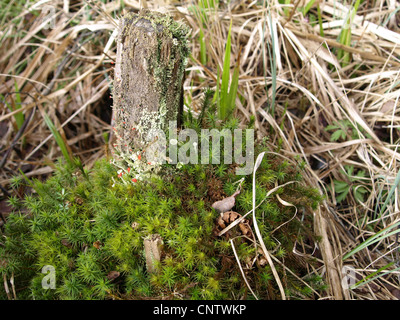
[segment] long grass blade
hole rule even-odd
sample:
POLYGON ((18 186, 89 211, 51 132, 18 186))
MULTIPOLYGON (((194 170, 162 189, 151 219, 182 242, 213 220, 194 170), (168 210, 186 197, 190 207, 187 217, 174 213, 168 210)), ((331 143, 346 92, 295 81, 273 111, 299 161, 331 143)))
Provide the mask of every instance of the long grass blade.
POLYGON ((231 20, 226 43, 224 59, 223 66, 220 99, 219 115, 219 119, 225 120, 227 116, 229 106, 228 105, 228 94, 230 75, 230 68, 231 46, 231 34, 232 20, 231 20))
POLYGON ((69 164, 74 165, 73 157, 71 155, 64 140, 61 135, 58 131, 54 124, 49 117, 45 112, 43 112, 43 116, 46 123, 49 129, 53 135, 55 139, 58 146, 59 146, 62 153, 65 159, 69 164))
POLYGON ((364 249, 373 244, 400 232, 400 222, 398 222, 380 231, 363 242, 355 248, 345 255, 343 256, 343 260, 345 260, 352 256, 356 253, 364 249), (396 228, 396 230, 389 232, 388 231, 394 229, 392 228, 396 228))
POLYGON ((390 190, 380 211, 381 211, 381 215, 385 212, 387 205, 394 200, 393 197, 393 195, 398 187, 400 183, 400 169, 399 172, 398 172, 394 183, 390 190))
MULTIPOLYGON (((17 81, 15 81, 15 110, 20 109, 22 106, 22 102, 20 92, 18 86, 17 81)), ((17 128, 20 129, 25 121, 23 112, 18 112, 20 113, 16 113, 15 116, 14 115, 17 124, 17 128)))

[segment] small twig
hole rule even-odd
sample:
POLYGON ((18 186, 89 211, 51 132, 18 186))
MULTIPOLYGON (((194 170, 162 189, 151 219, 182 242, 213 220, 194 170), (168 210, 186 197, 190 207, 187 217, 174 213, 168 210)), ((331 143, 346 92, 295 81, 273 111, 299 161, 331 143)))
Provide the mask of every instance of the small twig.
POLYGON ((284 27, 286 23, 290 22, 293 16, 296 11, 298 6, 301 1, 299 0, 294 4, 294 6, 287 20, 283 22, 282 27, 284 27))
MULTIPOLYGON (((1 189, 5 197, 8 197, 6 198, 10 197, 10 195, 4 187, 0 184, 0 191, 1 189)), ((1 215, 1 210, 0 213, 1 215)))

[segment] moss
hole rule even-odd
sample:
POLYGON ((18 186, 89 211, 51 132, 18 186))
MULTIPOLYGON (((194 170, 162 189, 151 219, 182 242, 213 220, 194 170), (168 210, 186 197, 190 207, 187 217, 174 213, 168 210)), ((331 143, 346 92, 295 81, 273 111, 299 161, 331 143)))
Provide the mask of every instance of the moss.
MULTIPOLYGON (((45 182, 33 181, 33 187, 37 194, 19 203, 5 225, 2 239, 0 273, 9 279, 14 274, 18 298, 53 299, 103 299, 119 297, 125 299, 163 298, 170 299, 222 299, 253 298, 243 279, 230 242, 233 238, 236 251, 247 280, 259 299, 280 299, 280 293, 269 266, 262 254, 254 245, 254 236, 251 221, 247 224, 248 228, 238 225, 222 236, 217 235, 222 229, 220 215, 211 207, 214 202, 232 194, 241 185, 241 192, 236 198, 235 211, 242 215, 252 209, 252 176, 236 176, 235 165, 183 165, 179 167, 165 164, 146 178, 133 183, 119 175, 122 171, 106 158, 97 162, 92 170, 82 174, 82 170, 60 162, 54 175, 45 182), (154 234, 159 234, 164 242, 161 261, 156 264, 156 273, 147 273, 143 239, 154 234), (44 276, 41 272, 44 265, 53 265, 56 271, 56 289, 42 289, 41 283, 44 276)), ((315 242, 312 232, 312 207, 321 201, 319 194, 301 182, 301 162, 288 162, 282 157, 268 152, 257 172, 256 203, 261 203, 257 211, 257 222, 266 248, 292 272, 288 272, 279 264, 275 265, 287 293, 292 299, 313 298, 314 293, 296 277, 302 278, 314 290, 323 291, 324 287, 320 279, 308 276, 309 265, 316 262, 292 254, 296 241, 302 241, 313 248, 315 242), (299 181, 285 186, 265 199, 265 195, 277 184, 283 184, 289 181, 299 181), (295 207, 284 206, 276 196, 295 205, 298 211, 295 217, 295 207)), ((213 122, 211 108, 205 112, 202 126, 210 126, 213 122)), ((257 152, 274 151, 265 141, 257 144, 257 152)), ((192 127, 194 119, 187 113, 185 124, 192 127)), ((230 127, 236 122, 230 121, 217 128, 230 127)))

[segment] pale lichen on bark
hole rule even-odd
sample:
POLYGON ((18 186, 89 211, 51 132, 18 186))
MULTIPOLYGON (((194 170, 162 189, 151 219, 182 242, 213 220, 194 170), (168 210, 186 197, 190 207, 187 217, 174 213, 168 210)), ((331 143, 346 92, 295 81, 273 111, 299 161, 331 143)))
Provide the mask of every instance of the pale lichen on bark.
POLYGON ((170 15, 143 10, 139 14, 129 13, 123 17, 120 21, 113 95, 115 123, 114 129, 117 139, 115 146, 119 154, 129 154, 143 151, 148 143, 147 136, 151 129, 159 129, 166 131, 169 121, 174 120, 180 121, 180 116, 182 112, 182 83, 186 64, 189 53, 188 41, 189 29, 185 24, 175 21, 170 15))

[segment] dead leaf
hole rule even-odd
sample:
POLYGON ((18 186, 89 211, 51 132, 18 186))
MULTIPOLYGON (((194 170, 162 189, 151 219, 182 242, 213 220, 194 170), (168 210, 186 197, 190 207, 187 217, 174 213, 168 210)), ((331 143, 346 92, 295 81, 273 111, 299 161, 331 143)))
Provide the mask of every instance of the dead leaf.
POLYGON ((94 242, 93 245, 96 249, 100 249, 102 244, 100 244, 102 243, 98 240, 94 242))
POLYGON ((229 222, 231 222, 231 223, 241 216, 241 215, 236 212, 232 211, 230 211, 229 222))
POLYGON ((247 236, 251 236, 252 232, 250 226, 249 227, 248 223, 239 223, 239 227, 243 235, 247 236))
POLYGON ((393 289, 395 290, 391 291, 391 294, 399 300, 400 300, 400 290, 398 289, 393 289))
POLYGON ((224 229, 226 226, 222 217, 220 216, 217 221, 218 224, 220 228, 224 229))
POLYGON ((226 211, 228 212, 224 212, 222 215, 223 222, 224 221, 228 223, 229 223, 230 212, 232 211, 226 211))
POLYGON ((267 260, 263 258, 262 257, 259 261, 260 266, 263 267, 266 265, 267 265, 267 260))
POLYGON ((233 197, 229 197, 227 198, 223 198, 225 199, 216 202, 212 204, 212 208, 214 208, 217 212, 222 213, 228 211, 233 208, 233 207, 235 204, 235 198, 233 197))
POLYGON ((219 201, 217 201, 212 204, 212 208, 213 208, 220 213, 223 213, 230 210, 234 207, 235 203, 235 198, 240 192, 240 190, 238 190, 231 196, 223 199, 219 201))
MULTIPOLYGON (((234 211, 228 211, 221 214, 221 215, 217 220, 218 227, 222 230, 226 228, 229 224, 233 223, 236 220, 241 218, 242 216, 238 213, 234 211)), ((251 238, 253 235, 251 228, 247 219, 243 219, 239 224, 239 228, 241 232, 243 235, 251 238)))
POLYGON ((111 281, 119 277, 120 276, 120 272, 116 271, 113 271, 109 272, 107 276, 108 280, 112 280, 111 281))
POLYGON ((71 248, 72 246, 66 239, 62 239, 61 241, 62 245, 67 246, 65 247, 71 248))

